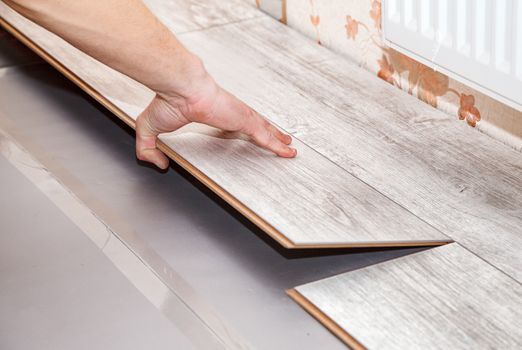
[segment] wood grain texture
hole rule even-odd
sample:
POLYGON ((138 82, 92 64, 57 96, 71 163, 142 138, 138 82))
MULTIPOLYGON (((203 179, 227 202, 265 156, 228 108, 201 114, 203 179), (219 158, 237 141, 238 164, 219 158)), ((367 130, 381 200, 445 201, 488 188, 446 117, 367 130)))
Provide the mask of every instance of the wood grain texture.
POLYGON ((181 129, 177 132, 160 136, 163 142, 229 192, 249 208, 255 208, 258 215, 267 219, 274 228, 285 235, 293 244, 302 246, 324 244, 332 245, 346 243, 356 246, 386 245, 402 242, 414 241, 418 243, 433 244, 432 238, 445 239, 439 233, 409 213, 340 168, 299 141, 294 142, 300 153, 296 159, 290 161, 273 155, 240 138, 200 124, 192 124, 181 129))
MULTIPOLYGON (((443 246, 301 286, 289 294, 318 319, 327 318, 348 333, 355 344, 361 344, 370 349, 520 349, 522 345, 522 286, 512 279, 459 245, 455 243, 443 246)), ((337 328, 330 328, 343 339, 337 328)))
POLYGON ((181 40, 193 51, 202 57, 213 76, 225 87, 304 143, 465 246, 518 280, 522 281, 522 169, 522 154, 472 129, 450 116, 402 92, 328 50, 316 45, 292 30, 275 22, 258 19, 229 26, 181 35, 181 40), (219 51, 219 60, 214 56, 219 51))
MULTIPOLYGON (((450 241, 447 237, 428 225, 304 145, 300 147, 300 160, 289 160, 278 159, 260 151, 244 141, 239 141, 240 146, 230 147, 230 141, 222 142, 220 138, 204 138, 208 152, 204 153, 194 146, 187 147, 187 133, 177 137, 161 137, 173 147, 160 143, 161 149, 225 199, 284 246, 290 248, 417 245, 439 245, 450 241), (212 157, 208 156, 212 147, 212 157), (261 185, 252 187, 252 183, 261 185)), ((12 12, 4 6, 0 13, 14 26, 21 29, 31 40, 33 47, 65 74, 130 125, 134 127, 134 120, 152 98, 152 92, 143 86, 95 61, 56 37, 12 12)), ((189 138, 199 143, 198 138, 189 138)))
POLYGON ((170 0, 166 1, 152 0, 144 0, 144 2, 158 18, 176 34, 199 30, 263 16, 253 5, 243 0, 170 0))

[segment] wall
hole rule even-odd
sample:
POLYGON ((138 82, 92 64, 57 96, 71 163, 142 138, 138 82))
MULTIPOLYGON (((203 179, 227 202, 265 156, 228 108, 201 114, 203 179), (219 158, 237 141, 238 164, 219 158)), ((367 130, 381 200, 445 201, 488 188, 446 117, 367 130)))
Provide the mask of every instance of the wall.
POLYGON ((522 113, 421 64, 414 60, 384 45, 381 30, 381 0, 249 0, 255 2, 256 6, 286 24, 312 38, 318 43, 339 52, 352 60, 362 67, 369 70, 385 81, 454 116, 471 127, 480 130, 518 150, 522 150, 522 113))

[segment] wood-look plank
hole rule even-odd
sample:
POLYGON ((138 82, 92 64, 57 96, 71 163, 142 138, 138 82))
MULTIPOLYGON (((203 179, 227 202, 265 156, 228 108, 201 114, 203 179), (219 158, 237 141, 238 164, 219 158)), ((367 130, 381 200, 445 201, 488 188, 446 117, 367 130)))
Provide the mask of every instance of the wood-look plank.
POLYGON ((435 244, 431 237, 445 238, 436 231, 386 198, 297 140, 294 145, 299 149, 299 157, 290 161, 273 155, 236 136, 199 124, 192 124, 176 132, 160 136, 162 141, 218 184, 229 192, 249 208, 255 208, 257 215, 266 219, 277 231, 282 233, 292 244, 301 246, 312 245, 335 245, 347 243, 353 246, 392 245, 398 242, 405 245, 409 245, 408 241, 426 244, 435 244))
MULTIPOLYGON (((294 248, 308 247, 426 245, 438 245, 450 241, 446 236, 423 222, 416 217, 305 145, 299 142, 300 156, 295 160, 283 160, 263 152, 245 141, 203 136, 185 132, 161 138, 170 148, 161 143, 164 151, 254 222, 285 247, 294 248), (198 147, 189 145, 197 143, 198 147)), ((0 4, 0 13, 16 31, 20 31, 27 37, 23 39, 71 79, 132 126, 138 114, 148 103, 153 95, 151 91, 125 76, 110 69, 75 49, 60 39, 19 16, 4 5, 0 4)), ((305 54, 314 51, 304 47, 301 51, 305 54)), ((263 23, 273 20, 265 17, 263 23)))
POLYGON ((158 18, 174 32, 178 34, 191 31, 194 31, 249 19, 262 16, 262 15, 255 7, 244 0, 170 0, 166 1, 160 0, 144 0, 144 2, 158 18))
POLYGON ((292 30, 273 21, 254 20, 248 22, 181 36, 182 41, 205 60, 208 69, 221 84, 301 141, 454 239, 475 252, 518 280, 522 281, 522 170, 522 157, 520 153, 470 128, 455 117, 446 114, 397 89, 319 45, 311 45, 310 41, 292 30))
POLYGON ((522 286, 514 280, 458 244, 454 243, 301 286, 289 292, 290 296, 353 348, 385 349, 520 349, 522 345, 522 286))

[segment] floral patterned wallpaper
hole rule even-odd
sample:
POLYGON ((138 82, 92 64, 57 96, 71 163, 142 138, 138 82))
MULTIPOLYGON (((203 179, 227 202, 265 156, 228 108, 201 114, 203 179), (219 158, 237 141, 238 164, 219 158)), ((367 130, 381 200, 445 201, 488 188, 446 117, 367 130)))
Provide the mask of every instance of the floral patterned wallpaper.
POLYGON ((371 71, 378 77, 431 105, 444 111, 472 127, 480 130, 517 149, 522 151, 522 113, 491 98, 386 46, 382 38, 381 15, 381 0, 254 0, 257 7, 268 13, 277 19, 314 39, 318 44, 326 46, 345 55, 362 67, 371 71))

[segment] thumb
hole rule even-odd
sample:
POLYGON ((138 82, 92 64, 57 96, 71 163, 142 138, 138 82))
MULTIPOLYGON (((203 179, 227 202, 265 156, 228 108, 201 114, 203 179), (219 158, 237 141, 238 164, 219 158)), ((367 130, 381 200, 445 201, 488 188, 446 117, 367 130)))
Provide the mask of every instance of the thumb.
POLYGON ((168 103, 160 97, 156 96, 149 105, 138 117, 136 121, 136 157, 140 160, 152 163, 161 169, 165 169, 169 166, 169 161, 165 154, 157 148, 158 135, 164 132, 173 131, 182 126, 184 124, 177 125, 176 118, 171 118, 168 114, 169 108, 163 105, 168 103), (167 129, 162 124, 168 125, 167 129), (168 120, 168 123, 162 122, 163 121, 168 120))

